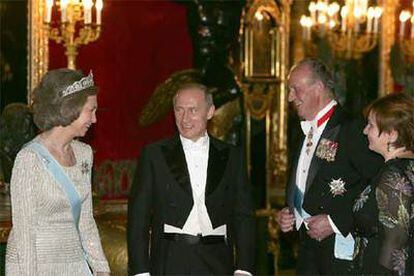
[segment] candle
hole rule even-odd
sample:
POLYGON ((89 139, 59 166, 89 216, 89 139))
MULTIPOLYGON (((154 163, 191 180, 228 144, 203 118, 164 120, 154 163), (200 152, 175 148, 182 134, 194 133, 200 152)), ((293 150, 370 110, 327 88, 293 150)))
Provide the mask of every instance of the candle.
POLYGON ((410 17, 411 15, 409 11, 403 10, 400 14, 399 18, 400 22, 399 31, 399 36, 400 38, 404 38, 405 34, 405 26, 406 22, 410 17))
POLYGON ((302 15, 300 21, 300 25, 301 25, 303 29, 302 30, 302 35, 304 40, 309 40, 311 39, 311 35, 312 19, 309 17, 302 15))
POLYGON ((360 9, 362 14, 367 14, 368 8, 368 0, 360 0, 359 5, 359 9, 360 9))
POLYGON ((45 18, 45 22, 49 23, 51 21, 51 17, 53 4, 53 0, 46 0, 46 9, 45 18))
POLYGON ((376 7, 375 9, 374 20, 374 33, 378 33, 379 23, 379 18, 380 18, 382 13, 382 9, 380 7, 376 7))
POLYGON ((359 32, 360 26, 359 27, 361 16, 362 18, 362 12, 361 8, 357 6, 358 7, 355 7, 353 12, 354 14, 354 30, 357 34, 359 32))
POLYGON ((93 5, 92 0, 83 0, 84 16, 84 24, 90 24, 91 22, 91 10, 93 5))
POLYGON ((101 13, 103 6, 103 1, 101 0, 96 0, 95 6, 96 10, 96 24, 100 25, 101 23, 101 13))
POLYGON ((306 37, 307 30, 306 29, 306 24, 307 16, 303 15, 302 15, 300 19, 300 24, 302 27, 302 38, 305 39, 306 37))
POLYGON ((344 32, 345 32, 347 27, 346 25, 347 21, 346 19, 348 11, 348 10, 347 6, 343 6, 341 9, 340 16, 341 14, 341 31, 344 32))
POLYGON ((371 33, 372 31, 372 29, 373 25, 372 27, 373 22, 372 20, 374 16, 375 12, 374 8, 372 7, 371 6, 368 10, 367 17, 367 26, 366 31, 367 33, 371 33))
POLYGON ((62 0, 60 1, 61 11, 61 21, 62 23, 67 21, 67 9, 69 2, 69 0, 62 0))
POLYGON ((330 18, 332 19, 336 19, 336 16, 339 10, 340 10, 340 6, 335 2, 331 4, 330 4, 328 8, 328 11, 327 12, 330 18))
POLYGON ((316 3, 312 1, 313 2, 310 2, 309 6, 309 10, 311 17, 312 21, 315 22, 316 22, 316 3))

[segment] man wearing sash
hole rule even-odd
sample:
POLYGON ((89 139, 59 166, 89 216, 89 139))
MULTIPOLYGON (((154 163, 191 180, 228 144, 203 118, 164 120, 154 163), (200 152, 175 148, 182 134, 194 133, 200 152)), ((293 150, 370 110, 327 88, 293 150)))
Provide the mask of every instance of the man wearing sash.
POLYGON ((254 217, 251 198, 246 179, 246 169, 242 151, 236 148, 209 136, 207 132, 207 121, 212 118, 214 111, 212 97, 203 85, 195 84, 187 84, 180 88, 174 98, 174 112, 179 135, 144 147, 141 153, 138 173, 130 194, 128 206, 128 243, 129 275, 207 275, 249 275, 253 274, 254 248, 254 217))
POLYGON ((350 233, 353 227, 352 208, 354 200, 361 190, 375 174, 380 165, 380 159, 368 150, 367 142, 362 133, 363 123, 348 117, 334 98, 334 85, 332 74, 325 64, 315 59, 305 59, 292 68, 289 77, 288 85, 289 89, 289 101, 293 104, 301 118, 302 138, 293 157, 286 197, 287 207, 281 210, 277 215, 277 220, 283 232, 295 230, 299 231, 300 243, 297 271, 298 275, 341 274, 350 274, 354 248, 354 241, 350 233))

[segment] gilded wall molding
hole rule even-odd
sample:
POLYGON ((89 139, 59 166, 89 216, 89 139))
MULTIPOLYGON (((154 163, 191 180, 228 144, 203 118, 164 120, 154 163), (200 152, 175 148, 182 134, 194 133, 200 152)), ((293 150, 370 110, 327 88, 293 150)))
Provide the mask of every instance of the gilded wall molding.
MULTIPOLYGON (((287 115, 288 109, 286 83, 289 64, 290 7, 292 1, 286 0, 277 2, 270 0, 256 0, 249 3, 246 7, 241 26, 241 32, 243 44, 242 54, 243 66, 244 71, 241 78, 244 95, 247 133, 246 137, 247 145, 247 157, 250 171, 251 163, 250 119, 265 120, 266 130, 266 169, 267 173, 266 180, 266 204, 265 208, 269 208, 276 203, 283 200, 286 181, 287 163, 287 115), (271 52, 271 73, 263 75, 261 71, 252 69, 252 63, 264 60, 259 58, 258 54, 267 54, 259 51, 255 52, 255 45, 260 48, 264 43, 254 41, 261 36, 254 36, 255 32, 260 32, 255 26, 257 13, 266 13, 274 22, 268 33, 273 35, 271 39, 272 43, 268 43, 276 50, 271 52)), ((264 64, 264 67, 270 65, 264 64)))
POLYGON ((380 97, 385 95, 393 91, 393 81, 391 69, 390 58, 391 49, 395 41, 396 13, 396 9, 400 2, 396 0, 384 0, 382 4, 383 4, 382 27, 380 38, 379 57, 379 81, 378 96, 380 97))
POLYGON ((27 28, 28 30, 28 71, 27 69, 28 74, 27 101, 30 106, 33 99, 32 92, 39 82, 41 78, 46 72, 48 68, 48 57, 49 53, 48 48, 48 38, 45 30, 43 27, 43 18, 45 1, 39 0, 28 0, 28 24, 27 28))

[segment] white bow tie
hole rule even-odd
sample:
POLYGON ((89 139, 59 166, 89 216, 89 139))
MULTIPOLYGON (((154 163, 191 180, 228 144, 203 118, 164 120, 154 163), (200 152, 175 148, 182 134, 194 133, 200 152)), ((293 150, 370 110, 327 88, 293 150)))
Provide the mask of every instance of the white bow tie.
POLYGON ((183 149, 187 151, 201 151, 205 149, 206 147, 207 146, 203 144, 199 145, 201 144, 185 144, 187 145, 183 145, 183 149))
POLYGON ((318 128, 317 127, 317 123, 314 119, 313 121, 301 121, 301 127, 304 134, 307 135, 310 131, 312 127, 313 129, 313 131, 316 132, 318 128))

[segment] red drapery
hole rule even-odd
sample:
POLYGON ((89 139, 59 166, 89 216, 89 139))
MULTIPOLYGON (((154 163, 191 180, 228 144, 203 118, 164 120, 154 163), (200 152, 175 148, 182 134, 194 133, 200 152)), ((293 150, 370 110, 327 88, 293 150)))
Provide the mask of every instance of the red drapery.
MULTIPOLYGON (((175 132, 172 113, 162 121, 148 128, 141 128, 138 124, 138 118, 141 111, 156 87, 174 72, 191 67, 192 63, 192 48, 187 26, 185 5, 168 1, 139 1, 105 0, 102 17, 103 23, 103 31, 98 41, 81 47, 77 59, 77 67, 87 74, 89 70, 93 70, 95 81, 99 87, 98 102, 99 106, 97 114, 98 123, 91 129, 88 138, 95 152, 95 168, 109 160, 114 164, 128 160, 135 160, 143 145, 171 135, 175 132)), ((106 198, 115 198, 124 197, 131 175, 124 172, 113 185, 122 187, 103 188, 100 194, 106 198)), ((63 47, 54 43, 50 43, 50 69, 66 67, 66 58, 63 47)), ((111 178, 116 173, 112 167, 111 178)))

